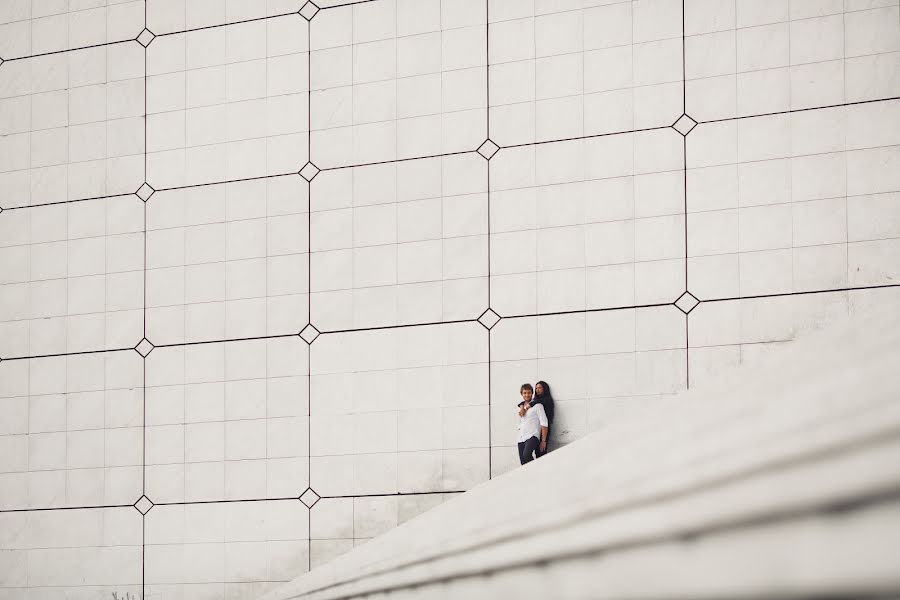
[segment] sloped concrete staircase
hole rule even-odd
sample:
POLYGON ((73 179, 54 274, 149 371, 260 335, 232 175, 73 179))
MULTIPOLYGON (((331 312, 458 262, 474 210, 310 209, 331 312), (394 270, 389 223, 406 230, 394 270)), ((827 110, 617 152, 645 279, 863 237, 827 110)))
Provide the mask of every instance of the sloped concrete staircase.
POLYGON ((265 596, 265 600, 369 598, 392 599, 463 598, 636 598, 889 597, 900 594, 900 308, 891 306, 806 335, 755 365, 737 368, 700 387, 678 395, 652 417, 640 415, 588 436, 529 465, 485 483, 265 596))

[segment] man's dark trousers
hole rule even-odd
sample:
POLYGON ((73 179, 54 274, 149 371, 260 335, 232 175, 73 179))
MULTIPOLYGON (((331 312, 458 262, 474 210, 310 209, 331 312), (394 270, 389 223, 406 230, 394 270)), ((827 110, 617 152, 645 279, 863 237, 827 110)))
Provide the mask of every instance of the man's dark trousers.
POLYGON ((539 449, 540 441, 536 436, 533 436, 524 442, 518 442, 518 448, 520 459, 520 463, 523 465, 533 460, 533 454, 539 449))

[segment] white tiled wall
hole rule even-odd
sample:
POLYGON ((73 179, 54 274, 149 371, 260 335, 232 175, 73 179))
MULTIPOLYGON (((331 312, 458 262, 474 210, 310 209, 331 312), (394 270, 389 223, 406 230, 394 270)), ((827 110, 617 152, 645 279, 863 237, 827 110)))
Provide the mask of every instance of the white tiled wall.
POLYGON ((685 0, 686 112, 696 119, 717 119, 856 102, 898 96, 900 91, 900 38, 898 4, 895 0, 685 0))
POLYGON ((5 509, 26 509, 131 504, 141 496, 143 473, 143 364, 140 356, 130 350, 126 351, 0 361, 0 404, 3 416, 0 427, 0 505, 5 509))
POLYGON ((553 2, 506 0, 490 0, 490 56, 491 138, 502 146, 672 125, 683 112, 682 5, 681 0, 645 0, 614 2, 598 0, 553 2))
POLYGON ((688 288, 700 299, 728 298, 891 284, 900 276, 900 223, 897 218, 900 184, 900 128, 886 124, 900 124, 900 101, 848 106, 699 125, 688 137, 688 288))
POLYGON ((313 162, 321 168, 362 164, 472 150, 486 139, 485 18, 484 0, 459 0, 453 3, 436 0, 381 0, 334 8, 317 15, 310 35, 312 140, 315 150, 313 162))
POLYGON ((0 545, 3 549, 2 568, 3 594, 10 598, 69 597, 81 599, 111 597, 115 592, 120 597, 140 597, 142 586, 142 516, 130 507, 4 513, 0 514, 0 545))
POLYGON ((851 312, 900 301, 900 27, 897 0, 370 0, 365 2, 284 0, 14 0, 0 3, 0 598, 251 598, 370 539, 493 476, 517 467, 515 402, 521 382, 548 381, 557 401, 551 448, 605 427, 624 413, 652 412, 674 394, 851 312))
POLYGON ((149 30, 158 35, 205 28, 244 21, 295 13, 303 6, 305 0, 146 0, 147 21, 146 25, 149 30))
POLYGON ((499 474, 518 465, 513 435, 508 432, 515 431, 517 415, 514 408, 519 400, 518 389, 521 382, 543 380, 549 383, 556 399, 556 417, 551 429, 553 441, 562 444, 573 441, 589 432, 600 428, 620 410, 644 410, 655 402, 664 401, 665 396, 684 389, 687 382, 686 344, 687 318, 678 308, 670 305, 650 308, 608 310, 522 318, 504 319, 491 332, 491 413, 493 474, 499 474))
POLYGON ((43 54, 135 39, 144 27, 144 2, 140 0, 6 0, 0 7, 0 56, 6 59, 43 54))
POLYGON ((311 246, 312 321, 321 331, 476 319, 488 304, 488 215, 487 162, 476 153, 322 172, 312 181, 311 246))
POLYGON ((134 193, 144 181, 144 48, 134 41, 5 61, 0 76, 0 182, 3 188, 3 208, 134 193))
POLYGON ((311 346, 310 485, 320 494, 341 496, 459 491, 488 478, 488 338, 478 322, 449 325, 405 328, 325 335, 311 346))
POLYGON ((765 353, 775 351, 802 331, 819 326, 847 315, 867 310, 872 306, 897 305, 900 299, 897 286, 811 294, 790 295, 773 298, 740 299, 703 303, 690 316, 690 359, 689 364, 692 382, 698 382, 722 372, 726 368, 733 365, 752 362, 765 353))
POLYGON ((309 510, 297 500, 163 506, 154 507, 146 516, 144 537, 145 549, 145 598, 256 598, 279 583, 308 570, 309 548, 309 510))
POLYGON ((155 192, 147 206, 147 305, 147 337, 155 343, 166 344, 233 339, 296 333, 308 322, 308 184, 298 176, 290 176, 155 192))
POLYGON ((501 151, 491 162, 491 306, 503 316, 667 303, 676 300, 684 290, 684 145, 682 135, 669 128, 665 129, 519 147, 501 151))
POLYGON ((311 521, 310 537, 309 542, 312 559, 311 568, 314 568, 366 541, 403 523, 451 498, 451 494, 419 494, 403 496, 387 496, 334 498, 322 499, 314 506, 315 519, 311 521))
POLYGON ((201 502, 248 499, 296 497, 306 489, 309 445, 305 435, 308 430, 307 344, 296 336, 281 338, 157 348, 146 359, 146 420, 145 435, 146 457, 146 495, 155 502, 201 502))
POLYGON ((308 84, 308 22, 296 14, 161 36, 147 47, 147 177, 153 187, 159 189, 297 172, 307 162, 308 140, 307 98, 308 84))
POLYGON ((0 355, 6 358, 133 347, 143 336, 144 205, 135 195, 44 205, 23 210, 4 211, 0 217, 0 355))

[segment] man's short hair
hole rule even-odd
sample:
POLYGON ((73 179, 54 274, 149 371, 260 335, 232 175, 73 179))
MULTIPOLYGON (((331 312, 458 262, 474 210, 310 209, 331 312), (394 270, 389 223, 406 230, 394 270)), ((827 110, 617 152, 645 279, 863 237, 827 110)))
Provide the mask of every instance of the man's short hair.
POLYGON ((528 390, 533 392, 533 386, 529 383, 525 383, 521 385, 520 389, 520 393, 525 390, 528 390))

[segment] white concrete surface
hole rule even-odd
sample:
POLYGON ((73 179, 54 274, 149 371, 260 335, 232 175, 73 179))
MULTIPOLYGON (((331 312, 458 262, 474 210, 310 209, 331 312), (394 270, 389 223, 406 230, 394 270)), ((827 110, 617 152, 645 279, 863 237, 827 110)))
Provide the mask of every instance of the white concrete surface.
POLYGON ((140 596, 147 598, 251 598, 517 466, 511 399, 522 382, 549 381, 559 406, 551 446, 558 448, 634 414, 656 414, 677 394, 734 365, 752 362, 798 335, 872 306, 897 304, 900 257, 900 29, 897 0, 790 1, 786 0, 374 0, 367 2, 284 0, 0 0, 0 519, 0 598, 140 596))
POLYGON ((900 590, 900 546, 890 532, 900 525, 900 480, 895 466, 900 455, 900 380, 896 367, 900 358, 900 321, 892 306, 809 335, 754 364, 732 369, 695 389, 677 394, 663 409, 618 419, 608 430, 596 432, 521 469, 489 481, 266 596, 265 600, 296 598, 497 598, 501 597, 640 598, 805 597, 891 595, 900 590))

